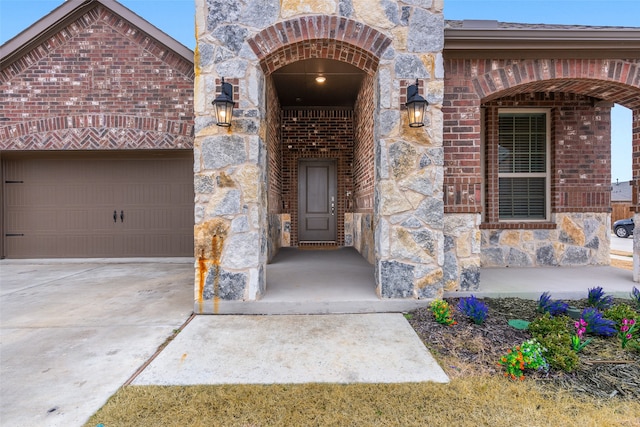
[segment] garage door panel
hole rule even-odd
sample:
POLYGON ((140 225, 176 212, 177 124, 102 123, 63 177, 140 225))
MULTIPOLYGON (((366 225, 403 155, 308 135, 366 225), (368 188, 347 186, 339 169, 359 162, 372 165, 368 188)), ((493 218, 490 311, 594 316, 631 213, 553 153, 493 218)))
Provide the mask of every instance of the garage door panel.
POLYGON ((135 154, 128 158, 120 155, 102 159, 93 154, 64 156, 60 154, 51 159, 27 157, 3 160, 4 181, 15 181, 15 184, 4 183, 5 213, 5 240, 6 256, 12 258, 57 257, 193 256, 193 164, 191 152, 173 153, 171 158, 156 158, 157 154, 142 156, 135 154), (116 221, 112 218, 116 211, 116 221))

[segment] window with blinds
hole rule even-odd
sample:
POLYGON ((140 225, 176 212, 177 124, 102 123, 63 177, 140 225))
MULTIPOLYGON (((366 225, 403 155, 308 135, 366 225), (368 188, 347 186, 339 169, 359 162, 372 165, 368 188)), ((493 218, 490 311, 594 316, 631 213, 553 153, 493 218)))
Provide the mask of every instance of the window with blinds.
POLYGON ((548 111, 525 111, 499 111, 498 140, 499 220, 548 220, 548 169, 548 146, 548 111))

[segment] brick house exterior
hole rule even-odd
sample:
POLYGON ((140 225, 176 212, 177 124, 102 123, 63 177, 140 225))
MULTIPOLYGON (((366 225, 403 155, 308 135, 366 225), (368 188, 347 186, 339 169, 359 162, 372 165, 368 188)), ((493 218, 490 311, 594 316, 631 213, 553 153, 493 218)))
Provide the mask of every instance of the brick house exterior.
MULTIPOLYGON (((481 267, 605 265, 609 263, 611 150, 609 113, 614 102, 633 110, 633 177, 640 168, 640 29, 510 24, 487 21, 444 21, 442 0, 409 1, 329 0, 306 2, 259 0, 196 0, 196 53, 188 51, 112 0, 100 0, 78 7, 67 2, 33 28, 2 47, 1 85, 8 96, 1 106, 0 147, 3 163, 27 152, 192 152, 195 277, 195 312, 215 312, 221 300, 258 300, 266 291, 266 265, 282 246, 352 246, 376 268, 372 284, 380 298, 436 298, 446 291, 478 289, 481 267), (335 236, 321 240, 302 238, 301 169, 311 161, 335 166, 335 236), (349 65, 354 95, 348 106, 295 104, 284 99, 302 85, 295 78, 281 74, 291 66, 331 66, 337 63, 349 65), (235 110, 231 128, 217 127, 211 104, 223 78, 234 87, 235 110), (409 128, 406 115, 407 87, 415 82, 429 103, 422 128, 409 128)), ((638 207, 637 183, 633 181, 633 209, 638 207)), ((304 77, 319 75, 319 70, 308 70, 304 77)))
MULTIPOLYGON (((226 175, 237 184, 233 189, 196 186, 196 312, 215 311, 215 302, 227 299, 257 300, 265 291, 265 265, 280 246, 303 246, 307 243, 298 237, 302 214, 296 200, 296 158, 333 158, 339 163, 338 236, 327 243, 354 247, 375 266, 375 287, 380 298, 437 298, 445 290, 475 290, 480 282, 480 267, 605 265, 609 263, 610 225, 610 110, 615 102, 634 110, 634 153, 640 143, 639 29, 509 24, 487 21, 443 21, 443 1, 406 2, 320 1, 303 6, 295 2, 242 2, 197 0, 196 7, 199 60, 195 86, 196 137, 195 142, 196 183, 226 175), (292 107, 284 104, 279 73, 291 65, 319 60, 350 63, 364 74, 350 111, 333 108, 292 107), (240 95, 231 129, 216 128, 209 105, 222 77, 233 80, 240 95), (422 128, 408 128, 404 110, 407 86, 417 80, 430 105, 422 128), (351 118, 352 129, 340 120, 351 118)), ((640 165, 634 154, 634 171, 640 165)))
POLYGON ((191 171, 193 140, 193 53, 115 1, 103 0, 92 2, 67 2, 1 47, 0 90, 3 96, 0 106, 0 155, 3 165, 3 211, 1 256, 13 257, 102 256, 190 256, 192 252, 193 184, 191 171), (66 216, 65 207, 39 193, 35 181, 46 183, 61 180, 59 175, 46 175, 44 169, 56 169, 56 162, 63 162, 66 169, 77 169, 77 176, 69 175, 71 181, 96 180, 82 188, 46 187, 53 199, 72 198, 69 210, 88 212, 88 205, 105 201, 103 212, 86 213, 103 217, 103 224, 87 218, 75 218, 69 226, 53 220, 45 225, 49 217, 66 216), (172 211, 177 204, 181 204, 178 222, 159 218, 153 212, 166 208, 165 213, 172 211), (86 175, 83 164, 94 170, 107 162, 119 172, 86 175), (132 182, 126 176, 136 177, 142 173, 154 175, 143 184, 132 182), (125 234, 138 237, 142 247, 133 250, 125 234), (43 248, 45 239, 52 239, 58 247, 48 251, 43 248), (171 234, 171 227, 180 227, 180 235, 164 239, 159 236, 171 234), (110 249, 92 246, 113 239, 110 249), (38 199, 27 206, 25 199, 38 199), (97 194, 94 201, 86 193, 97 194), (79 231, 86 222, 86 231, 79 231))

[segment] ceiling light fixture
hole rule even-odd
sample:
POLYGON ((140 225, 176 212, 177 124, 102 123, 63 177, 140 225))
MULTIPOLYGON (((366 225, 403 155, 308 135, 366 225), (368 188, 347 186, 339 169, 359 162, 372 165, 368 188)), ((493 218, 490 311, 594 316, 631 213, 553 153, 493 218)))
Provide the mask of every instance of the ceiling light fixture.
POLYGON ((320 84, 324 83, 326 81, 326 77, 325 77, 321 75, 320 75, 315 78, 315 81, 320 84))

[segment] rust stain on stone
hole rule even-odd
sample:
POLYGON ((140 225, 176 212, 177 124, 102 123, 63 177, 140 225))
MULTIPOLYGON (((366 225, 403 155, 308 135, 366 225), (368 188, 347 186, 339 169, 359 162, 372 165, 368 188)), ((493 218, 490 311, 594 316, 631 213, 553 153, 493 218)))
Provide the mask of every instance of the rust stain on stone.
POLYGON ((235 183, 232 178, 227 175, 226 173, 222 172, 217 178, 217 183, 219 187, 236 187, 235 183))
POLYGON ((198 300, 199 312, 202 313, 203 309, 203 298, 205 278, 207 270, 206 264, 203 257, 198 257, 198 271, 199 279, 198 284, 199 288, 198 293, 198 300))
POLYGON ((224 243, 228 233, 228 222, 222 219, 217 218, 195 226, 195 252, 198 263, 198 293, 197 298, 199 306, 199 311, 203 312, 203 305, 205 298, 205 288, 207 276, 213 274, 213 295, 214 313, 219 313, 219 285, 220 265, 224 243))

